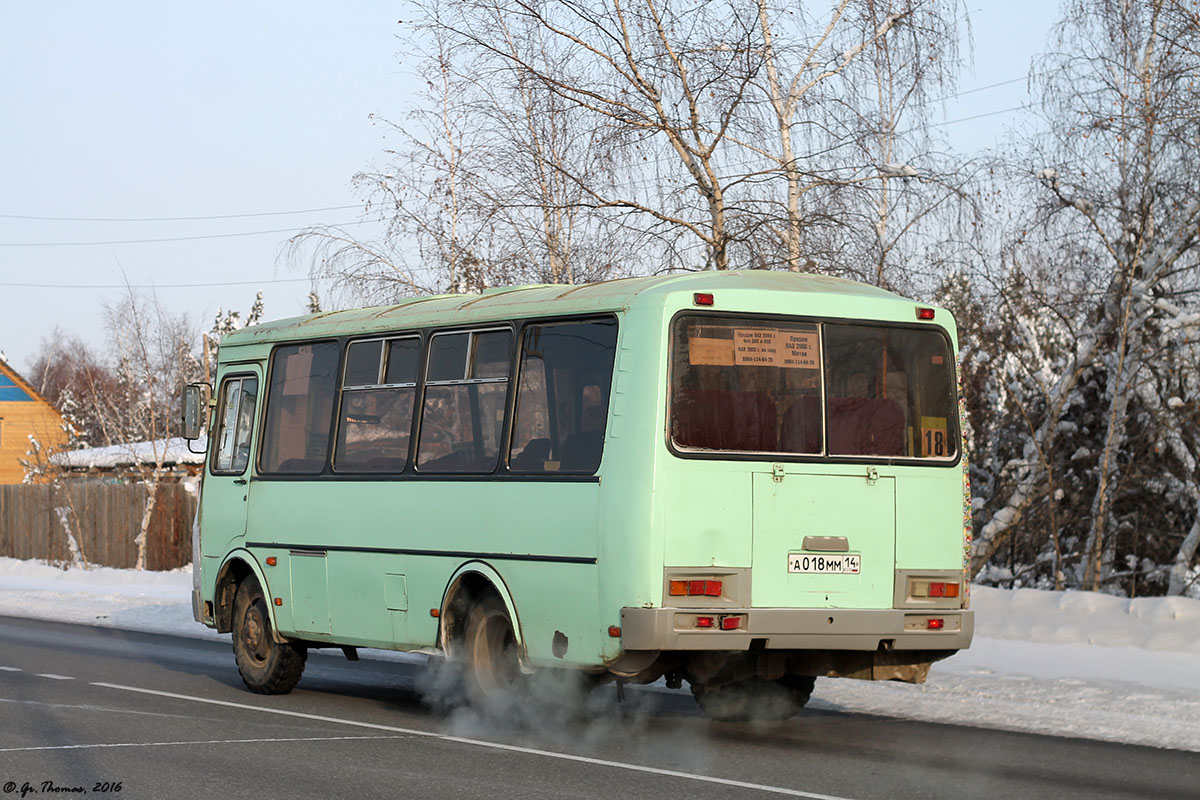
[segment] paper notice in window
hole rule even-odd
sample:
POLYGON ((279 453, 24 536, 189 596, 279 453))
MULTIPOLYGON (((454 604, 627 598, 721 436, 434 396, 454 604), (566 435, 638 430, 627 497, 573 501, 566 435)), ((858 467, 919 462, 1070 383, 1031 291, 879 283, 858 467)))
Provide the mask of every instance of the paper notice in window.
POLYGON ((782 350, 779 331, 771 329, 734 329, 734 363, 740 366, 780 366, 782 359, 782 350))
POLYGON ((921 416, 921 456, 938 458, 949 457, 953 455, 953 448, 947 434, 947 420, 943 417, 933 417, 921 416))
POLYGON ((790 368, 815 369, 819 368, 819 355, 818 336, 815 331, 786 331, 782 333, 783 347, 783 362, 781 366, 790 368))
POLYGON ((816 369, 819 365, 818 337, 816 332, 772 329, 735 329, 734 346, 735 364, 742 366, 767 366, 787 368, 816 369))
POLYGON ((734 342, 730 339, 691 337, 688 341, 689 365, 716 366, 730 366, 734 364, 734 342))

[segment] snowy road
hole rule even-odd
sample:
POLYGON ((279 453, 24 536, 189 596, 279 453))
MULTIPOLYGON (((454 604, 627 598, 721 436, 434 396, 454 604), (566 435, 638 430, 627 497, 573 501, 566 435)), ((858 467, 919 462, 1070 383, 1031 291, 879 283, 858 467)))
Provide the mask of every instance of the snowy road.
MULTIPOLYGON (((1095 739, 1200 752, 1200 600, 1180 597, 1128 599, 1082 592, 1007 591, 974 587, 973 607, 977 614, 976 637, 972 648, 934 666, 926 685, 819 679, 810 707, 817 710, 876 714, 895 718, 1095 739)), ((156 573, 98 568, 62 570, 41 563, 0 558, 0 614, 218 640, 227 651, 229 639, 193 622, 189 604, 190 572, 156 573)), ((411 664, 422 660, 416 656, 366 651, 364 659, 387 658, 411 664)))
POLYGON ((816 709, 787 724, 761 726, 712 723, 697 713, 689 697, 667 692, 639 692, 620 707, 610 692, 595 695, 586 715, 567 720, 552 707, 533 725, 513 727, 460 711, 447 716, 427 710, 415 689, 421 667, 412 663, 365 661, 353 664, 333 656, 314 654, 300 687, 287 697, 259 697, 242 690, 226 643, 48 622, 0 617, 0 783, 15 797, 23 786, 83 787, 92 795, 114 796, 110 783, 121 783, 120 797, 335 797, 340 796, 455 797, 661 797, 718 798, 776 796, 855 798, 935 797, 1195 797, 1200 774, 1200 754, 1015 733, 816 709))

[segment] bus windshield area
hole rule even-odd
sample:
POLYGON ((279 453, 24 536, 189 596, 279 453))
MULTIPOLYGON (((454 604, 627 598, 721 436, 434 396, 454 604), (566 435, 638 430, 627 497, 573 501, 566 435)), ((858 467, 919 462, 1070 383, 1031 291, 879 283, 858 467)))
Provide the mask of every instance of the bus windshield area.
POLYGON ((680 450, 823 456, 854 456, 954 460, 958 456, 955 365, 948 339, 939 330, 913 327, 686 315, 677 319, 673 329, 670 424, 672 443, 680 450))

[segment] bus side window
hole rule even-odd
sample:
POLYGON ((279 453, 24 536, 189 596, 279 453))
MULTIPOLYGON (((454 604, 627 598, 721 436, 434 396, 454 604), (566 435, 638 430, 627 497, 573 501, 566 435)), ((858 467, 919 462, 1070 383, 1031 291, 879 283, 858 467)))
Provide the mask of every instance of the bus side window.
POLYGON ((590 320, 581 322, 529 325, 524 334, 509 464, 512 471, 526 473, 595 473, 602 456, 615 351, 617 326, 614 320, 590 320))
POLYGON ((333 415, 340 347, 335 341, 278 347, 273 353, 261 447, 260 468, 262 472, 281 474, 318 474, 323 471, 330 447, 330 431, 333 415))
POLYGON ((430 342, 425 391, 418 440, 417 471, 433 473, 491 473, 498 463, 507 392, 512 335, 509 329, 434 334, 430 342))
POLYGON ((213 457, 212 468, 213 473, 242 474, 248 465, 250 445, 257 393, 257 378, 250 376, 227 379, 223 387, 219 417, 220 422, 217 434, 217 448, 213 457))
POLYGON ((417 335, 383 340, 379 339, 353 342, 348 346, 333 466, 335 471, 347 473, 401 472, 406 468, 416 393, 417 369, 421 342, 417 335))

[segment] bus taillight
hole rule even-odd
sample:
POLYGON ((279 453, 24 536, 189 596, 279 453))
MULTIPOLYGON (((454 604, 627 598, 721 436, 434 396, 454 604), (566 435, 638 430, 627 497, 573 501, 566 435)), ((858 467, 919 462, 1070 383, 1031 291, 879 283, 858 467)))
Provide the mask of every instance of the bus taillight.
POLYGON ((713 628, 715 623, 714 617, 709 616, 701 616, 696 618, 695 625, 698 628, 713 628))
POLYGON ((931 630, 938 630, 944 628, 944 619, 938 618, 932 618, 927 620, 927 628, 931 630))
POLYGON ((741 628, 743 617, 740 615, 721 616, 720 623, 721 630, 736 630, 741 628))
POLYGON ((721 597, 723 589, 723 582, 718 580, 670 580, 669 585, 669 596, 696 596, 721 597))
POLYGON ((922 581, 914 581, 911 586, 911 597, 954 598, 959 596, 960 588, 958 583, 954 582, 922 581))

